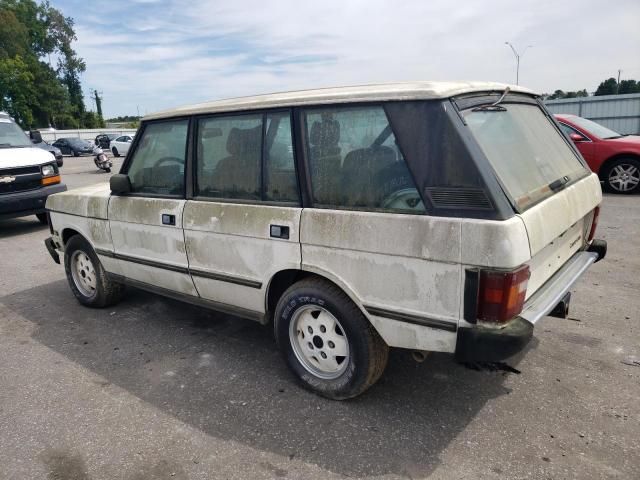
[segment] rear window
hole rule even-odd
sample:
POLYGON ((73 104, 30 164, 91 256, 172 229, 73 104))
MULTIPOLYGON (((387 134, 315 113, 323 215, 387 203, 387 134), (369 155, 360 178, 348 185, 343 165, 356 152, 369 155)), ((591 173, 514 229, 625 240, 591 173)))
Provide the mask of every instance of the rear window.
POLYGON ((476 140, 491 164, 498 178, 514 203, 517 210, 522 211, 552 194, 564 185, 586 175, 588 171, 557 129, 537 105, 525 104, 502 104, 500 109, 469 109, 463 112, 466 121, 476 140))

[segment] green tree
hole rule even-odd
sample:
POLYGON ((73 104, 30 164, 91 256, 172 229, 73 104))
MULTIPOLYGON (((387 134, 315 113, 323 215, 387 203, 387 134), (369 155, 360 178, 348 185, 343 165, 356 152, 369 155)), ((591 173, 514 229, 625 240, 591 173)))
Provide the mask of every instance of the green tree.
POLYGON ((619 87, 619 94, 640 93, 640 83, 635 80, 621 80, 619 87))
POLYGON ((615 95, 617 92, 617 86, 618 88, 617 82, 615 78, 612 77, 600 83, 595 93, 595 96, 610 95, 615 95))
POLYGON ((76 38, 73 19, 66 17, 46 1, 38 3, 32 0, 0 0, 0 107, 11 112, 24 129, 35 124, 40 127, 53 125, 57 128, 72 128, 83 127, 86 122, 93 122, 93 117, 86 115, 80 76, 87 66, 71 47, 76 38), (55 69, 45 61, 52 54, 59 59, 55 69))

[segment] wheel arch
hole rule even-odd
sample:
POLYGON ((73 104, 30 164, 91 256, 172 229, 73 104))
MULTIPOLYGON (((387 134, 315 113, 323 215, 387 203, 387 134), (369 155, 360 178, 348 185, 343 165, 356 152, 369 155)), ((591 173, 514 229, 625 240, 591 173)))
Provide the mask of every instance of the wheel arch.
POLYGON ((597 173, 601 181, 605 181, 604 173, 608 168, 611 164, 618 160, 626 158, 631 158, 640 161, 640 155, 636 153, 630 152, 624 153, 618 153, 611 156, 601 163, 600 167, 597 173))
POLYGON ((368 315, 356 293, 346 284, 334 275, 326 271, 312 267, 304 267, 301 269, 287 269, 276 272, 271 278, 267 286, 265 298, 265 305, 268 319, 272 320, 275 309, 278 301, 284 292, 293 284, 305 278, 314 277, 329 282, 341 290, 349 297, 368 320, 368 315))

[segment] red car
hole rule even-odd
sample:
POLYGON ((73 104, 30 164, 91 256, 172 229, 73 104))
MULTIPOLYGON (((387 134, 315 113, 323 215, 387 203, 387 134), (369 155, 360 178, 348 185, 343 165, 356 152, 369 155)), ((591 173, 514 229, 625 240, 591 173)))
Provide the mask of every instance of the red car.
POLYGON ((640 192, 640 136, 630 135, 622 135, 595 122, 575 115, 557 114, 555 117, 563 130, 575 144, 593 172, 597 173, 604 185, 604 189, 609 192, 628 194, 640 192))

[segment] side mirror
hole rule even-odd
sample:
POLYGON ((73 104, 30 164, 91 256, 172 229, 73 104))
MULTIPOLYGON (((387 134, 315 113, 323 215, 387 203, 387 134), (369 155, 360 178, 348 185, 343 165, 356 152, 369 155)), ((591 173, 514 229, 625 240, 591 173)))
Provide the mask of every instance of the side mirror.
POLYGON ((112 193, 117 194, 126 194, 131 192, 131 183, 128 175, 124 174, 116 174, 110 177, 110 188, 112 193))
POLYGON ((38 130, 31 130, 29 133, 31 141, 35 144, 42 143, 43 141, 41 134, 38 130))
POLYGON ((574 142, 581 142, 585 141, 585 139, 582 135, 575 133, 570 133, 569 138, 574 142))

